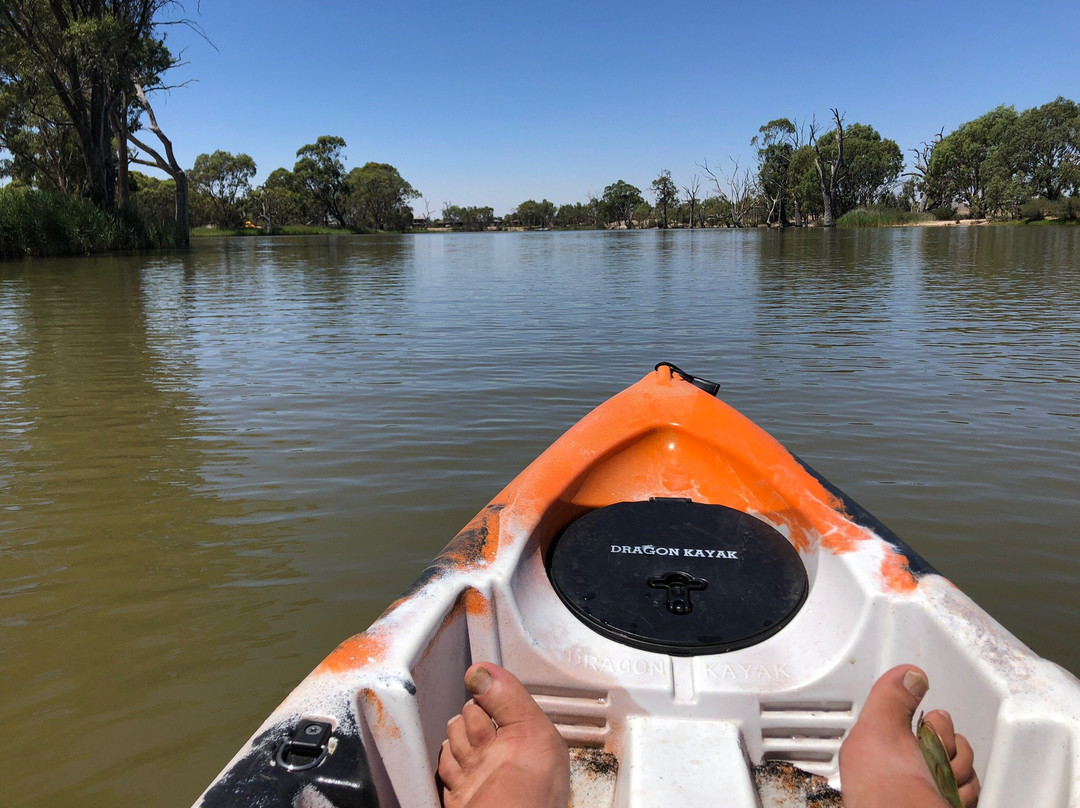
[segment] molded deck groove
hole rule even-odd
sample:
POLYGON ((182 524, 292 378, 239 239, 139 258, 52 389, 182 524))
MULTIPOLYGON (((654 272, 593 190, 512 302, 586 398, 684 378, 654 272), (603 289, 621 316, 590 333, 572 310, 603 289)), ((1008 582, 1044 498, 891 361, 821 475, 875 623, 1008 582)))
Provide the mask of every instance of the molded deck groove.
POLYGON ((604 748, 611 731, 608 726, 597 727, 556 723, 556 728, 568 745, 574 747, 604 748))
POLYGON ((577 699, 548 696, 534 696, 534 700, 554 723, 581 724, 593 726, 603 726, 606 722, 607 706, 606 701, 595 699, 577 699))
POLYGON ((844 715, 853 716, 852 710, 853 704, 849 701, 823 701, 817 702, 804 701, 800 702, 761 702, 760 711, 763 717, 767 715, 780 715, 793 714, 797 715, 814 714, 844 715))
POLYGON ((540 697, 548 697, 556 699, 564 699, 576 702, 595 702, 606 706, 609 702, 609 695, 607 691, 582 689, 578 688, 567 688, 554 686, 525 684, 527 691, 539 702, 540 697))
POLYGON ((610 733, 607 718, 608 699, 607 693, 593 692, 574 696, 533 694, 534 700, 556 727, 569 746, 603 748, 610 733))
POLYGON ((814 726, 808 727, 784 726, 780 727, 762 727, 762 739, 787 739, 792 740, 815 739, 841 739, 846 733, 847 729, 842 727, 818 727, 814 726))
POLYGON ((851 702, 805 702, 773 703, 762 703, 760 709, 762 756, 762 762, 774 760, 790 762, 811 773, 829 775, 835 771, 836 758, 843 738, 854 722, 853 706, 851 702))

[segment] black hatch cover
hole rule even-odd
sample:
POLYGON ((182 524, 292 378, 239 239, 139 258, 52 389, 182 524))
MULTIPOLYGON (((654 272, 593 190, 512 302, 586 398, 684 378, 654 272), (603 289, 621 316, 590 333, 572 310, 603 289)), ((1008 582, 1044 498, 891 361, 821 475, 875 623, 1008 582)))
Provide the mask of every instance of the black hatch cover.
POLYGON ((754 645, 775 634, 794 617, 806 598, 808 586, 806 570, 796 550, 779 532, 755 517, 727 507, 673 499, 656 499, 648 501, 619 503, 589 512, 569 525, 556 540, 549 554, 548 570, 554 589, 572 612, 595 631, 629 646, 674 655, 698 655, 731 651, 754 645))

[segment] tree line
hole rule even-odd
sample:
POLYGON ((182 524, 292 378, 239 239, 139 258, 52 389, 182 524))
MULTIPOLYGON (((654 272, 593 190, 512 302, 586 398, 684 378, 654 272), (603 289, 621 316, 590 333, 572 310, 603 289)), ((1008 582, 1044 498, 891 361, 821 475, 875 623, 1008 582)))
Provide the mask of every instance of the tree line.
MULTIPOLYGON (((0 7, 0 148, 9 155, 0 162, 0 176, 11 180, 4 192, 46 192, 94 206, 128 234, 142 220, 171 221, 178 241, 185 241, 191 224, 273 231, 288 225, 305 224, 364 230, 402 230, 414 224, 410 204, 421 195, 392 165, 371 161, 347 171, 344 162, 345 139, 328 134, 298 148, 293 168, 275 168, 261 185, 251 185, 258 169, 250 155, 219 151, 199 155, 190 167, 182 166, 150 100, 170 87, 168 74, 179 62, 164 43, 168 25, 198 26, 177 15, 183 8, 174 0, 10 0, 0 7), (162 181, 134 168, 154 167, 170 178, 162 181)), ((840 109, 832 109, 826 123, 780 118, 764 123, 750 141, 754 163, 743 167, 737 159, 718 165, 703 160, 689 181, 680 186, 665 169, 643 190, 620 178, 583 202, 557 205, 545 199, 523 201, 507 216, 497 217, 491 207, 443 204, 438 222, 429 209, 419 219, 451 229, 755 226, 833 225, 854 209, 876 207, 913 213, 954 215, 959 207, 978 217, 1008 218, 1075 217, 1080 174, 1080 111, 1076 102, 1062 97, 1021 112, 1002 105, 946 134, 943 129, 912 150, 908 172, 900 146, 863 122, 847 123, 840 109)), ((11 204, 5 210, 62 210, 63 206, 11 204)))
POLYGON ((800 126, 788 117, 768 121, 751 139, 755 163, 742 169, 736 159, 725 169, 702 161, 689 183, 678 187, 669 170, 662 170, 644 191, 620 178, 583 202, 558 205, 546 199, 524 201, 502 218, 490 206, 443 205, 439 220, 428 211, 414 219, 409 203, 421 196, 392 165, 372 162, 346 172, 342 162, 343 138, 326 135, 298 150, 294 170, 276 169, 260 187, 249 187, 256 168, 251 157, 220 152, 199 156, 191 172, 193 221, 236 227, 242 221, 272 230, 276 225, 330 223, 347 229, 403 230, 415 223, 455 230, 645 227, 721 227, 833 225, 851 211, 873 208, 952 219, 960 209, 977 218, 1077 218, 1080 208, 1073 198, 1080 187, 1080 109, 1074 101, 1060 97, 1044 105, 1018 113, 1003 105, 945 135, 943 130, 913 150, 912 169, 906 172, 903 152, 897 143, 863 122, 846 123, 844 114, 833 108, 827 130, 814 119, 800 126))
MULTIPOLYGON (((188 173, 192 224, 231 229, 247 227, 272 232, 291 225, 326 225, 358 231, 363 230, 399 231, 413 226, 413 215, 409 202, 420 196, 392 164, 371 162, 347 171, 344 164, 345 139, 326 135, 298 149, 293 169, 276 168, 260 186, 251 186, 258 167, 251 156, 220 151, 199 155, 188 173)), ((173 181, 135 174, 133 200, 142 215, 153 219, 167 214, 174 191, 173 181)))
POLYGON ((548 201, 525 200, 503 222, 504 226, 539 227, 720 227, 832 225, 854 210, 874 208, 946 219, 960 215, 1001 219, 1080 218, 1080 105, 1060 96, 1053 101, 1018 113, 1013 106, 1000 106, 946 135, 943 129, 910 152, 912 167, 907 173, 901 147, 866 123, 846 123, 844 113, 833 108, 827 131, 815 119, 800 126, 791 118, 777 118, 762 125, 750 141, 756 162, 744 168, 734 159, 726 169, 703 162, 688 183, 678 187, 668 170, 662 170, 645 191, 619 179, 583 204, 557 206, 548 201))
MULTIPOLYGON (((9 179, 0 208, 12 222, 6 231, 34 232, 38 241, 55 244, 67 221, 98 221, 87 205, 105 214, 125 247, 145 231, 144 221, 170 221, 176 242, 186 242, 191 225, 213 224, 230 229, 257 222, 270 232, 282 224, 326 224, 355 229, 400 230, 413 224, 408 202, 420 196, 392 165, 370 162, 346 172, 342 160, 344 139, 327 135, 299 148, 293 169, 277 168, 258 188, 250 186, 257 169, 251 156, 220 151, 199 155, 191 167, 181 165, 165 129, 159 124, 150 99, 158 92, 172 88, 166 76, 180 62, 165 44, 165 31, 171 25, 199 26, 180 15, 184 8, 174 0, 12 0, 0 6, 0 149, 9 155, 0 161, 0 177, 9 179), (159 169, 170 179, 160 180, 133 169, 145 166, 159 169), (44 194, 40 201, 18 198, 26 192, 44 194), (36 220, 43 210, 50 222, 36 220)), ((18 253, 18 243, 6 251, 18 253)))

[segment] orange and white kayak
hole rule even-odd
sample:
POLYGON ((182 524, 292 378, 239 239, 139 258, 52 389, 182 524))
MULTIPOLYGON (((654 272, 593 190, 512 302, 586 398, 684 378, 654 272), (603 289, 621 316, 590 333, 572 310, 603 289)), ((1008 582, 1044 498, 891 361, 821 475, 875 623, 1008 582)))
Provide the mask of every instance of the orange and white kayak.
POLYGON ((930 676, 932 706, 946 707, 975 750, 984 806, 1080 806, 1080 681, 1058 666, 1035 655, 876 520, 745 417, 715 398, 715 387, 665 364, 600 406, 570 429, 505 488, 457 535, 411 588, 368 629, 340 644, 278 707, 200 798, 198 805, 438 807, 435 769, 447 722, 468 698, 462 675, 474 660, 500 663, 520 678, 572 748, 572 805, 601 807, 714 806, 719 793, 730 807, 805 804, 839 783, 837 752, 877 676, 898 663, 916 663, 930 676))

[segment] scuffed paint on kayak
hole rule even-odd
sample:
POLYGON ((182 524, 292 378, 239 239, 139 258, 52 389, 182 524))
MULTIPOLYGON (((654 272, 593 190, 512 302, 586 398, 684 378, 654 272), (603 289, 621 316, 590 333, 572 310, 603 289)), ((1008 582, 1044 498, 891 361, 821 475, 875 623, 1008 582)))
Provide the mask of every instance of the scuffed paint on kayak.
POLYGON ((898 592, 910 592, 918 586, 918 580, 912 572, 907 559, 902 553, 893 548, 889 548, 881 565, 881 576, 887 587, 898 592))
POLYGON ((342 642, 315 670, 315 674, 338 674, 382 661, 388 644, 388 639, 384 633, 373 627, 342 642))

